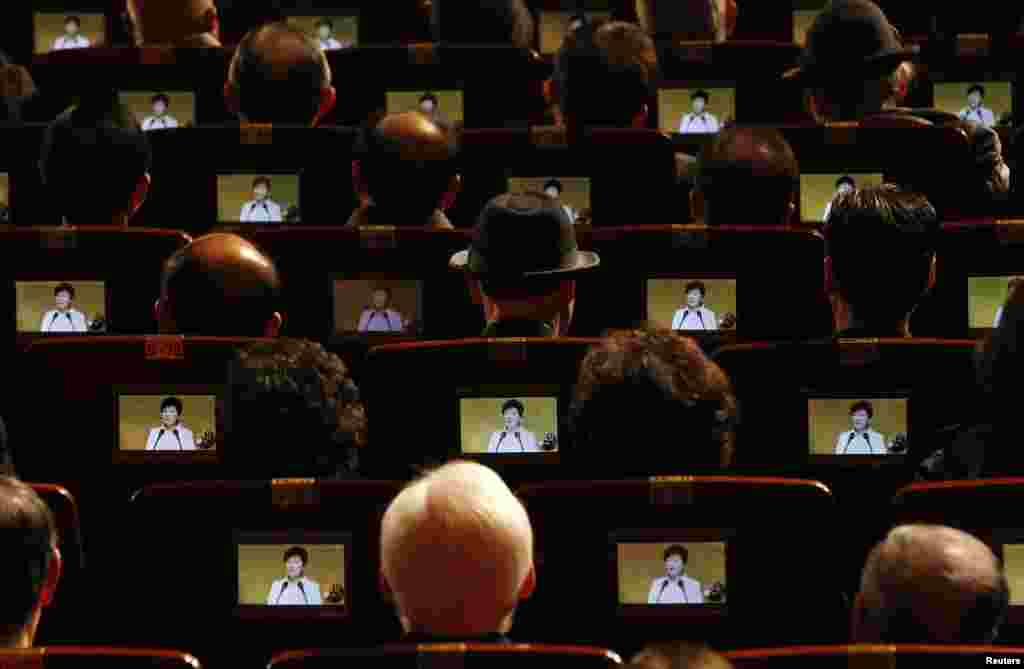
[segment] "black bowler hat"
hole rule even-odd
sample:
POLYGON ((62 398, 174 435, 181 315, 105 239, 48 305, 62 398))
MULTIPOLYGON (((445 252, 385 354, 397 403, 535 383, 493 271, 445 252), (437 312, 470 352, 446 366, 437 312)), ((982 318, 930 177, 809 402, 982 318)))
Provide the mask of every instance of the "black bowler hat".
POLYGON ((597 267, 600 261, 596 253, 578 250, 574 226, 564 211, 552 197, 537 193, 507 193, 492 198, 485 206, 478 219, 470 248, 452 255, 449 264, 451 268, 467 271, 474 275, 508 279, 570 275, 597 267))
POLYGON ((818 14, 807 35, 806 46, 797 67, 784 73, 783 78, 808 82, 876 71, 880 73, 893 70, 901 62, 912 59, 920 52, 917 46, 904 46, 897 30, 888 20, 880 8, 869 0, 833 0, 818 14))

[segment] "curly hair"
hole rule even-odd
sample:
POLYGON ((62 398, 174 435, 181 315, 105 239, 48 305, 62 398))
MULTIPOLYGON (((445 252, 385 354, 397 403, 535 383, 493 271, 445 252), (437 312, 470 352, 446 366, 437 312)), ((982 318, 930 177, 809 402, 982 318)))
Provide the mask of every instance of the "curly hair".
MULTIPOLYGON (((570 412, 571 429, 579 446, 604 451, 601 445, 630 443, 631 449, 649 449, 648 458, 657 458, 675 468, 685 466, 717 468, 728 465, 732 458, 734 428, 738 415, 738 406, 729 380, 724 371, 704 354, 694 340, 667 330, 632 330, 613 333, 588 351, 583 361, 570 412), (661 440, 636 440, 637 429, 650 433, 677 435, 678 450, 669 451, 661 440)), ((639 461, 645 459, 642 453, 632 451, 639 461)))
MULTIPOLYGON (((257 343, 237 352, 237 373, 232 385, 232 423, 229 438, 245 435, 258 443, 272 443, 276 441, 267 431, 275 432, 296 448, 310 449, 305 456, 332 468, 346 448, 361 448, 366 442, 366 414, 356 386, 345 363, 336 355, 325 350, 321 344, 306 340, 281 338, 271 341, 257 343)), ((299 453, 295 460, 303 459, 299 453)))

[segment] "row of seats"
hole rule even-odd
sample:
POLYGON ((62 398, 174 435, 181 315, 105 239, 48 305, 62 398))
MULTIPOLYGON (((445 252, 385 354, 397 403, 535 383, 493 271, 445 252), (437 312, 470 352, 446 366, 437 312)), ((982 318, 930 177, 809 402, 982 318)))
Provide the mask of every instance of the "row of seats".
MULTIPOLYGON (((1000 479, 949 484, 915 484, 901 489, 871 522, 855 526, 874 533, 859 537, 856 556, 843 556, 850 527, 828 487, 816 481, 757 477, 669 476, 640 480, 544 482, 520 486, 518 493, 535 522, 538 591, 518 609, 514 638, 557 644, 567 639, 632 652, 652 640, 681 638, 705 640, 720 648, 733 648, 737 659, 754 663, 791 654, 846 654, 839 648, 779 651, 739 650, 799 643, 838 643, 848 618, 844 572, 858 572, 868 547, 894 523, 940 521, 978 535, 1003 557, 1011 580, 1023 566, 1008 557, 1007 545, 1020 543, 1022 530, 1011 514, 1024 496, 1024 479, 1000 479), (617 538, 657 533, 725 543, 729 604, 636 617, 618 604, 615 558, 605 559, 617 538), (782 618, 766 615, 788 597, 801 601, 782 618), (551 628, 552 613, 561 621, 557 629, 551 628)), ((142 583, 158 577, 159 591, 183 595, 146 597, 134 603, 135 613, 111 638, 136 647, 186 647, 215 666, 252 664, 291 647, 365 648, 398 636, 390 601, 378 591, 379 525, 384 508, 404 484, 399 481, 283 481, 222 481, 156 484, 143 488, 119 512, 122 528, 131 528, 136 561, 110 562, 120 550, 111 545, 89 551, 90 566, 66 594, 62 584, 55 611, 48 610, 40 640, 44 645, 89 628, 79 617, 113 578, 142 583), (345 565, 346 601, 344 618, 267 608, 243 618, 237 608, 235 549, 238 533, 284 531, 293 537, 331 530, 347 534, 345 565), (197 547, 205 554, 198 592, 195 570, 180 568, 194 560, 197 547), (245 632, 252 641, 244 646, 226 647, 222 640, 245 632)), ((1010 616, 997 642, 1011 645, 1024 623, 1024 613, 1012 599, 1010 616)), ((321 663, 350 654, 380 651, 295 652, 288 661, 321 663)), ((35 486, 40 492, 74 510, 68 493, 55 486, 35 486)), ((73 516, 60 515, 62 552, 77 528, 73 516)), ((571 649, 546 649, 538 652, 571 653, 571 649)), ((1000 645, 993 655, 1015 652, 1000 645)))

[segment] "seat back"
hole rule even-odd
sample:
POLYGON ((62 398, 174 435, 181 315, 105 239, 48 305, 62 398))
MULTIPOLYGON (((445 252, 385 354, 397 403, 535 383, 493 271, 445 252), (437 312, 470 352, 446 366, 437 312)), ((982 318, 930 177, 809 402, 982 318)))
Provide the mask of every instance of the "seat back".
MULTIPOLYGON (((844 612, 827 538, 834 508, 831 491, 818 481, 718 476, 665 476, 639 480, 553 481, 526 485, 517 490, 534 524, 538 582, 547 584, 519 608, 516 633, 542 640, 557 634, 585 641, 603 637, 620 648, 633 647, 659 640, 688 639, 717 644, 741 637, 755 644, 757 639, 825 639, 839 633, 844 612), (671 544, 682 544, 689 552, 685 571, 705 589, 703 606, 650 606, 648 602, 661 600, 654 578, 664 576, 663 551, 671 544), (794 551, 806 557, 800 570, 817 585, 800 596, 814 599, 807 612, 778 625, 772 622, 771 607, 785 588, 800 587, 781 576, 794 551), (557 631, 549 625, 555 615, 560 621, 557 631), (720 599, 715 593, 715 582, 722 586, 720 599), (768 545, 788 548, 778 551, 767 549, 768 545)), ((621 452, 624 463, 629 458, 628 447, 621 452)))
POLYGON ((845 669, 852 668, 877 669, 923 666, 958 667, 970 662, 985 664, 997 659, 1007 660, 1006 664, 1017 664, 1024 649, 1007 646, 915 645, 887 645, 874 645, 797 646, 793 647, 734 650, 723 653, 736 669, 770 669, 781 667, 800 669, 804 667, 845 669))
POLYGON ((614 651, 594 647, 527 644, 443 643, 423 643, 415 645, 392 645, 369 649, 325 650, 308 650, 290 651, 276 655, 269 663, 269 669, 315 669, 319 667, 335 667, 342 663, 350 665, 367 663, 377 666, 416 668, 435 663, 445 665, 456 661, 460 666, 503 667, 518 667, 528 662, 540 667, 570 667, 574 669, 608 669, 623 664, 621 659, 614 651))
POLYGON ((200 669, 202 665, 199 660, 187 653, 177 651, 118 647, 60 646, 44 646, 26 649, 5 649, 0 652, 0 666, 9 667, 13 669, 75 669, 80 667, 101 666, 113 669, 200 669))
POLYGON ((378 592, 380 522, 386 506, 405 484, 399 481, 334 481, 306 479, 279 479, 271 481, 214 481, 148 485, 133 496, 125 521, 136 531, 137 544, 144 558, 130 568, 142 582, 157 575, 164 587, 183 596, 142 601, 138 616, 128 623, 127 638, 144 639, 163 645, 185 640, 213 665, 215 659, 238 663, 264 661, 272 653, 292 647, 361 646, 395 638, 401 633, 390 602, 378 592), (253 587, 262 605, 274 580, 285 574, 279 556, 293 544, 307 548, 311 557, 306 575, 321 584, 322 597, 327 598, 332 583, 341 586, 341 604, 332 606, 261 606, 244 598, 253 587), (240 546, 274 545, 271 571, 261 561, 253 562, 240 546), (180 567, 193 561, 198 546, 209 558, 205 565, 201 595, 197 591, 195 570, 180 567), (343 544, 340 563, 329 567, 316 545, 343 544), (224 647, 223 638, 243 633, 253 641, 244 649, 224 647), (185 617, 193 622, 187 628, 175 623, 185 617), (205 606, 195 607, 195 597, 202 597, 205 606))
POLYGON ((583 355, 598 340, 571 338, 507 338, 420 342, 377 346, 370 351, 363 379, 363 395, 366 399, 370 431, 367 464, 376 475, 406 477, 420 466, 439 463, 453 457, 480 459, 514 477, 551 477, 553 469, 579 466, 586 458, 584 454, 574 455, 567 431, 568 407, 583 355), (549 432, 558 438, 554 448, 537 453, 518 453, 510 437, 511 449, 495 443, 496 453, 489 453, 494 432, 502 430, 503 404, 512 398, 524 403, 523 427, 535 436, 538 447, 549 432), (429 425, 430 437, 425 439, 424 428, 429 425))
MULTIPOLYGON (((670 327, 676 310, 685 307, 684 285, 690 280, 702 280, 706 285, 705 304, 721 321, 728 312, 735 316, 735 327, 719 329, 719 340, 826 335, 830 330, 831 319, 822 284, 812 279, 820 275, 825 250, 821 236, 811 230, 787 227, 761 226, 740 222, 735 225, 709 227, 702 225, 644 225, 609 228, 580 228, 577 235, 581 248, 597 251, 602 263, 595 271, 579 280, 573 332, 592 337, 611 327, 634 327, 645 322, 670 327), (786 286, 787 297, 783 306, 778 299, 779 286, 786 286)), ((705 336, 708 332, 690 331, 694 336, 705 336)))

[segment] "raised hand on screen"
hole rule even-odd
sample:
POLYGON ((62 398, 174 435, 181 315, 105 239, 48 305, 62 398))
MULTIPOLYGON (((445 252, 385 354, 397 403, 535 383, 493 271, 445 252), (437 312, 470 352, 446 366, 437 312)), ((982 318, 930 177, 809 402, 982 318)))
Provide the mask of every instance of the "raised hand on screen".
POLYGON ((343 587, 339 584, 330 584, 328 593, 325 599, 327 603, 338 605, 344 605, 345 601, 345 592, 343 587))
POLYGON ((215 447, 216 443, 216 433, 207 429, 201 436, 196 445, 198 449, 211 449, 215 447))
POLYGON ((557 449, 558 443, 558 439, 556 434, 552 432, 546 432, 541 445, 541 449, 545 451, 553 451, 557 449))

